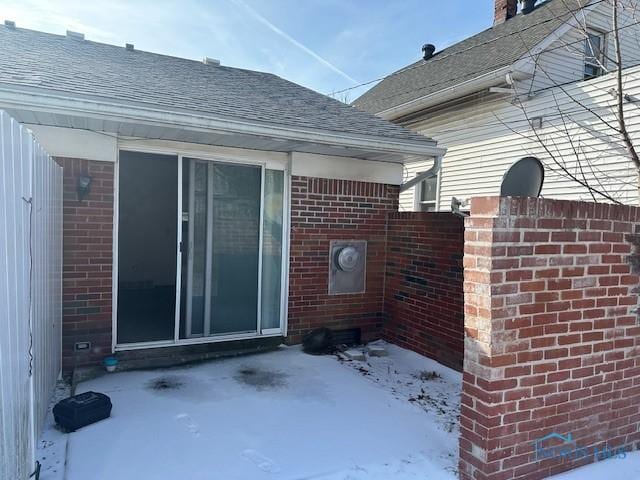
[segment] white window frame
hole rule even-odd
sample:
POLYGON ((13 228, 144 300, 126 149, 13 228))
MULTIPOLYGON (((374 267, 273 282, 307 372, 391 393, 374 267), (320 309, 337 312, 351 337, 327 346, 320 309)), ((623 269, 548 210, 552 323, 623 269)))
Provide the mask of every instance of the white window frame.
MULTIPOLYGON (((163 347, 168 347, 220 342, 256 338, 264 338, 280 336, 286 337, 288 328, 288 296, 290 260, 289 255, 290 231, 291 154, 284 154, 286 159, 281 160, 279 155, 256 151, 235 149, 237 154, 232 153, 227 149, 172 142, 159 142, 139 140, 124 140, 119 143, 114 171, 113 253, 112 273, 112 352, 163 347), (284 172, 283 219, 283 236, 282 255, 280 328, 262 329, 258 322, 257 332, 231 334, 183 339, 179 337, 179 317, 180 307, 179 290, 182 286, 180 273, 182 252, 179 247, 182 240, 181 225, 182 199, 182 161, 184 157, 249 165, 259 165, 264 169, 280 170, 284 172), (176 310, 174 338, 167 340, 117 344, 118 256, 119 165, 119 156, 121 151, 175 155, 178 159, 178 212, 178 234, 177 243, 176 310)), ((263 228, 262 213, 264 198, 261 199, 261 233, 263 228)), ((262 185, 261 197, 264 197, 264 185, 262 185)), ((262 280, 260 271, 258 281, 262 280)))
MULTIPOLYGON (((436 194, 434 200, 425 201, 421 201, 422 193, 423 186, 426 179, 422 181, 415 186, 414 195, 414 210, 419 212, 422 211, 428 211, 422 209, 423 205, 428 204, 434 204, 434 209, 431 211, 436 212, 440 211, 440 192, 441 186, 442 168, 436 173, 436 194)), ((418 172, 417 175, 419 175, 424 172, 418 172)))
POLYGON ((606 33, 597 29, 589 27, 586 31, 587 36, 586 36, 584 44, 584 57, 583 76, 585 80, 596 78, 603 75, 605 73, 604 66, 606 61, 607 39, 606 33), (590 35, 596 36, 600 38, 600 64, 596 61, 590 61, 590 58, 597 58, 587 56, 587 43, 589 43, 589 49, 592 49, 590 43, 590 35), (586 72, 588 66, 597 69, 597 75, 590 75, 586 72))

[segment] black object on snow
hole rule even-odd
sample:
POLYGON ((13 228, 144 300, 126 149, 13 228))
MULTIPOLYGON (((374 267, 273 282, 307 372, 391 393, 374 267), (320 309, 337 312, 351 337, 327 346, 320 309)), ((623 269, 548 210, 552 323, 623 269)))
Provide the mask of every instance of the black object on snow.
POLYGON ((318 355, 323 354, 332 353, 335 348, 334 336, 332 330, 328 328, 318 328, 307 333, 303 338, 303 349, 306 353, 318 355))
POLYGON ((106 418, 110 416, 112 405, 110 398, 105 394, 93 392, 88 392, 70 397, 60 401, 53 407, 53 412, 56 423, 66 430, 70 432, 74 431, 80 428, 106 418))

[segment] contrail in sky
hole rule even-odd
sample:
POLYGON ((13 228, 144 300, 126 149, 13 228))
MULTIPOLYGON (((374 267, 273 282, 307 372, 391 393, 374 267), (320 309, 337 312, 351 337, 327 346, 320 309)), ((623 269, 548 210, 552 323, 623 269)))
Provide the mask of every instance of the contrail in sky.
POLYGON ((358 84, 359 82, 337 67, 289 35, 273 24, 250 6, 242 0, 229 0, 233 3, 247 11, 253 18, 261 23, 278 35, 286 40, 293 45, 306 53, 322 64, 336 73, 354 84, 358 84))

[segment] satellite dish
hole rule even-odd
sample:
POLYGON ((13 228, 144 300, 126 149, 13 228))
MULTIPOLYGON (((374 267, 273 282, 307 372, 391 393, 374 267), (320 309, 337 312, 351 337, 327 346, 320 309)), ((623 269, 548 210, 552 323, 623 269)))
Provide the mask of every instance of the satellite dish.
POLYGON ((501 186, 500 196, 523 197, 539 197, 544 180, 544 168, 540 160, 534 157, 524 157, 516 162, 508 169, 503 178, 501 186))

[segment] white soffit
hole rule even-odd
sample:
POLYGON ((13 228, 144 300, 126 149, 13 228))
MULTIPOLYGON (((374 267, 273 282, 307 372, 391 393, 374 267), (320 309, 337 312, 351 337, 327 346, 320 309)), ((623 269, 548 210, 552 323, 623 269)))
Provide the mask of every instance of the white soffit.
POLYGON ((37 141, 48 151, 51 156, 57 157, 80 158, 88 160, 115 162, 117 157, 117 140, 116 135, 85 130, 30 124, 25 124, 33 133, 37 141))

